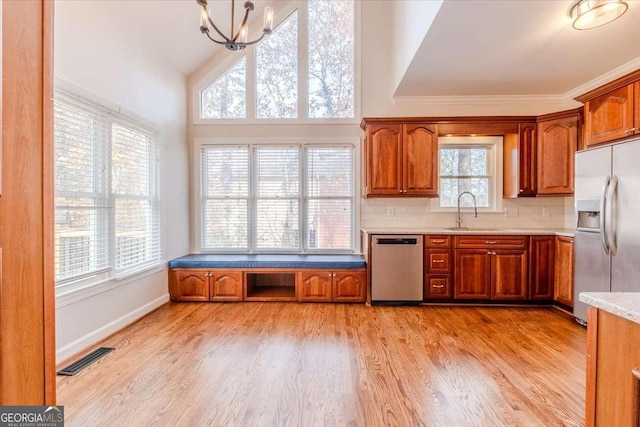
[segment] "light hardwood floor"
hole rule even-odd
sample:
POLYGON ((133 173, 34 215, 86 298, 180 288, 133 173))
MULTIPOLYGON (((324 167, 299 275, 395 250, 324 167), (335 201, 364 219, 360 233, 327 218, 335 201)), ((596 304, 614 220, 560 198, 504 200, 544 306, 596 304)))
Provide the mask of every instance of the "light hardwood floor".
POLYGON ((362 305, 273 303, 170 303, 100 344, 118 349, 74 377, 58 377, 58 403, 65 406, 67 426, 327 426, 535 426, 584 425, 586 331, 568 317, 551 308, 401 307, 369 307, 362 305))

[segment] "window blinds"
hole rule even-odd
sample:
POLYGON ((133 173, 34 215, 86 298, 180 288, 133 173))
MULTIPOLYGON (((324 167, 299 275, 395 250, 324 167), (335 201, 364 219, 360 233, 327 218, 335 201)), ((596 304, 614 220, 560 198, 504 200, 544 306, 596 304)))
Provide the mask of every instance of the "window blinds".
POLYGON ((109 268, 111 260, 110 235, 109 175, 109 151, 108 147, 109 135, 108 119, 104 111, 67 96, 57 95, 54 105, 54 149, 55 167, 54 172, 55 194, 54 260, 56 279, 61 280, 93 274, 109 268))
POLYGON ((318 145, 270 146, 245 144, 238 146, 204 146, 201 150, 201 250, 264 251, 335 251, 348 252, 353 250, 354 205, 353 184, 353 147, 326 146, 318 145))
POLYGON ((98 105, 57 90, 54 102, 55 250, 55 275, 58 284, 105 272, 114 277, 122 277, 161 260, 161 236, 159 206, 159 167, 157 135, 134 122, 98 105))

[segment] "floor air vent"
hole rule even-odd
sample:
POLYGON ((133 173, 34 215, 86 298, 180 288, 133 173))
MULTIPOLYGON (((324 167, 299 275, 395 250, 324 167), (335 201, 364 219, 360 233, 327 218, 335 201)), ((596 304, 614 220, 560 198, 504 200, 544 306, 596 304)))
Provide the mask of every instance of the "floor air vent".
POLYGON ((57 372, 58 375, 71 376, 76 374, 110 352, 116 349, 115 348, 101 347, 83 357, 77 361, 65 367, 61 370, 57 372))

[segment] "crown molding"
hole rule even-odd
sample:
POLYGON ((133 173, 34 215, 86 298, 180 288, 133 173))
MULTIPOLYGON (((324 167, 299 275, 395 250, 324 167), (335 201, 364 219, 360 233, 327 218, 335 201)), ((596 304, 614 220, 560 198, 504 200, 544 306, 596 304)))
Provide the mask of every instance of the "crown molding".
POLYGON ((546 104, 565 103, 565 98, 561 95, 484 95, 478 96, 472 95, 464 96, 398 96, 393 98, 396 105, 494 105, 506 105, 523 104, 527 105, 534 104, 546 104))
POLYGON ((614 69, 565 93, 563 96, 567 102, 568 101, 579 97, 582 95, 613 81, 628 74, 640 69, 640 57, 633 60, 614 69))

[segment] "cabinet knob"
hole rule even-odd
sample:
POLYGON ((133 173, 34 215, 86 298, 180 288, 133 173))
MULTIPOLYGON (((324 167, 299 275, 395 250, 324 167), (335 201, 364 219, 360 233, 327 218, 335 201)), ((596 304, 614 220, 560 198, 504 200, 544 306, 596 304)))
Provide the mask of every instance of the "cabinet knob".
POLYGON ((639 129, 635 127, 630 129, 629 129, 624 132, 626 133, 633 133, 639 129))
POLYGON ((521 192, 523 192, 523 189, 518 190, 521 192))

